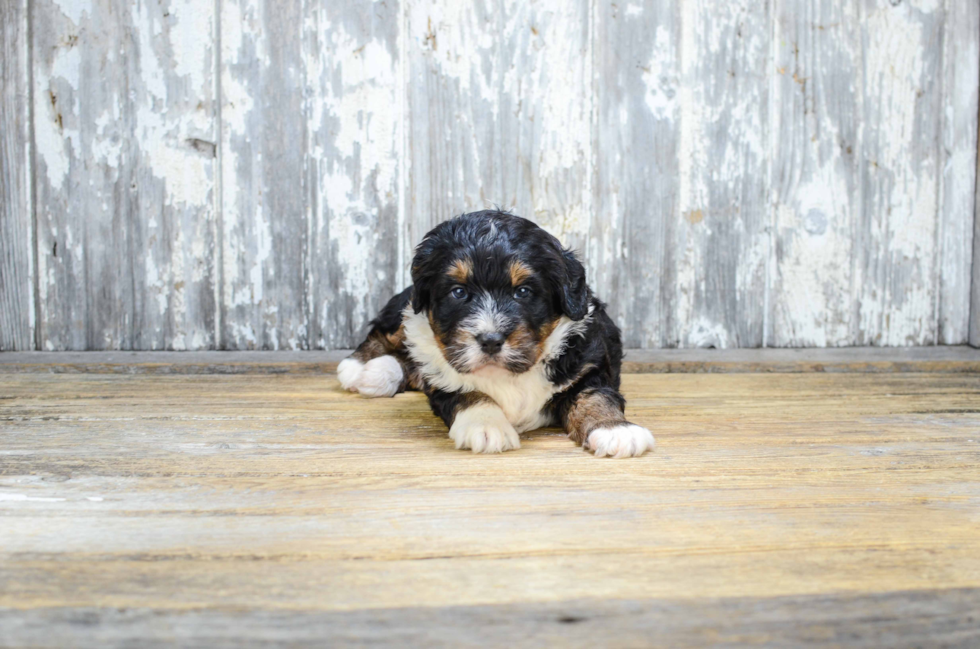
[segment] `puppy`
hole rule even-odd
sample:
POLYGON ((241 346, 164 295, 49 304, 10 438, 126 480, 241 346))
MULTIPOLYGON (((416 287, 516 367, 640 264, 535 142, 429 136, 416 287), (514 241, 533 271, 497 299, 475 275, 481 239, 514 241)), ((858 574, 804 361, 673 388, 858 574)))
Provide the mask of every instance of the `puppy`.
POLYGON ((650 431, 625 420, 625 401, 619 392, 622 345, 619 330, 586 284, 584 266, 558 240, 530 221, 498 210, 465 214, 441 224, 428 233, 416 249, 412 267, 413 285, 390 300, 375 320, 365 341, 337 369, 342 387, 369 397, 390 397, 409 388, 426 392, 433 412, 445 422, 456 448, 491 453, 520 448, 520 432, 560 423, 573 441, 600 456, 637 457, 655 445, 650 431))

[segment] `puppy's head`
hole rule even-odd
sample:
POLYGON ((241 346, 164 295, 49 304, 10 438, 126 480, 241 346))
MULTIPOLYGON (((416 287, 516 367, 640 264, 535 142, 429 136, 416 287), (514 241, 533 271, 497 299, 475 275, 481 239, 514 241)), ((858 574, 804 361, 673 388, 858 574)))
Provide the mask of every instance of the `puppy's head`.
POLYGON ((425 312, 444 357, 457 371, 465 373, 497 368, 516 373, 527 371, 541 357, 544 342, 563 316, 579 321, 586 316, 590 297, 582 264, 551 235, 530 221, 504 212, 484 211, 462 215, 441 224, 429 232, 417 248, 412 267, 413 291, 412 306, 416 314, 425 312))

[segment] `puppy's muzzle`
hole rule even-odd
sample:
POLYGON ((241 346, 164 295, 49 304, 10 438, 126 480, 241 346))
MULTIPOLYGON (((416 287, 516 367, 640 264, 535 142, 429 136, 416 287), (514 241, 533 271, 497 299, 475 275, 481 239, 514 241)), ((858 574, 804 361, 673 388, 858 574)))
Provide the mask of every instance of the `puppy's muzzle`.
POLYGON ((479 344, 482 351, 489 356, 495 355, 501 350, 505 340, 505 336, 498 332, 490 332, 486 333, 481 333, 475 336, 475 340, 479 344))

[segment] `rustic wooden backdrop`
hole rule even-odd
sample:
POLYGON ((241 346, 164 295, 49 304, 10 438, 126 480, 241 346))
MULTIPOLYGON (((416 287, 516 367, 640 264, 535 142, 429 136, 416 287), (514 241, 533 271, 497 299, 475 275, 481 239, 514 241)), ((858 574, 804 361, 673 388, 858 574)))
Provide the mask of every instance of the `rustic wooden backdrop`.
POLYGON ((0 107, 0 349, 294 349, 351 347, 381 302, 404 285, 412 247, 432 225, 457 213, 498 204, 534 219, 583 253, 594 288, 609 302, 630 347, 711 346, 723 347, 958 344, 969 341, 973 268, 973 343, 980 344, 980 264, 974 265, 977 152, 980 10, 976 0, 268 0, 0 0, 3 80, 0 107))

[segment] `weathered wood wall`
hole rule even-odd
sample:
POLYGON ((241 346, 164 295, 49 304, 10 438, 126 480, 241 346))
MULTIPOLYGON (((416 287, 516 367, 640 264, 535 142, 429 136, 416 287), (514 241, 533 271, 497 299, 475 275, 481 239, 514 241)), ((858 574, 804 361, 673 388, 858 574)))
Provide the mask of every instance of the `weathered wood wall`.
MULTIPOLYGON (((728 347, 957 344, 970 341, 980 74, 980 7, 975 0, 536 0, 355 0, 339 3, 322 0, 161 0, 0 0, 4 83, 0 97, 0 349, 299 349, 352 347, 377 307, 405 283, 412 247, 432 225, 455 214, 498 204, 530 217, 582 252, 596 291, 610 303, 630 347, 728 347)), ((973 343, 980 344, 980 280, 973 279, 973 343)))
POLYGON ((38 279, 38 342, 41 349, 179 349, 208 347, 214 344, 215 109, 213 79, 215 18, 212 3, 189 0, 158 2, 32 0, 32 55, 38 279))
POLYGON ((28 35, 28 0, 0 0, 0 350, 26 350, 35 348, 33 250, 31 173, 28 35))

